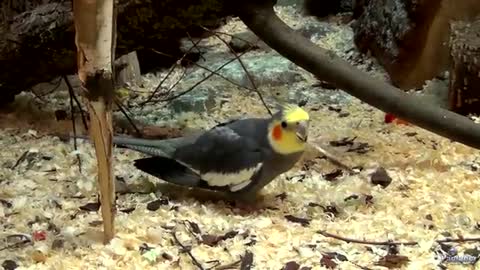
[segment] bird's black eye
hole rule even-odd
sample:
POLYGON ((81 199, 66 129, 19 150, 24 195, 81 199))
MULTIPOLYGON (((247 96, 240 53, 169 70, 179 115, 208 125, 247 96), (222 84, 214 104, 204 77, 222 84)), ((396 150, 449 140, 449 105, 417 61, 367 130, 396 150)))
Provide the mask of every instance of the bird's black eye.
POLYGON ((282 127, 285 128, 287 127, 287 123, 284 121, 282 121, 281 124, 282 127))

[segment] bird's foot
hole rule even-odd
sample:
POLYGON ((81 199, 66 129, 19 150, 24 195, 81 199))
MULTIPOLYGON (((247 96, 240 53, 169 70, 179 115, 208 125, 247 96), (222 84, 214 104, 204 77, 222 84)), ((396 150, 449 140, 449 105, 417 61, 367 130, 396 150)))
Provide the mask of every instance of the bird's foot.
POLYGON ((255 196, 246 196, 248 197, 243 197, 234 199, 232 202, 233 207, 233 211, 238 213, 241 214, 249 214, 257 212, 259 212, 262 210, 266 209, 266 208, 263 202, 262 198, 258 198, 255 196))

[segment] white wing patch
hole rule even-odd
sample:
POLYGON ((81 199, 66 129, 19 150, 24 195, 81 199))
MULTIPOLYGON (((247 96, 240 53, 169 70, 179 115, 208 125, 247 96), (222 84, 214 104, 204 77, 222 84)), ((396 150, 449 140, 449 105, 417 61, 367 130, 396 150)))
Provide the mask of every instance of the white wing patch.
POLYGON ((241 183, 233 185, 230 185, 230 191, 235 192, 240 190, 247 186, 253 181, 249 180, 246 180, 248 181, 245 181, 241 183))
POLYGON ((263 163, 258 163, 256 166, 233 173, 215 173, 211 172, 207 173, 201 175, 201 178, 207 182, 211 186, 230 186, 231 191, 237 191, 248 185, 251 181, 250 180, 253 175, 262 167, 263 163))

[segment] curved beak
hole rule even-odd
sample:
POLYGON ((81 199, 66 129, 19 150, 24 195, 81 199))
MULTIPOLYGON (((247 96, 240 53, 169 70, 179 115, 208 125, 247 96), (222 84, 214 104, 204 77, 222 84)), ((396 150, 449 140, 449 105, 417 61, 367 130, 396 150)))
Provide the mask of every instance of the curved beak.
POLYGON ((303 142, 306 142, 308 137, 308 128, 309 122, 307 121, 300 121, 296 127, 296 134, 297 138, 303 142))

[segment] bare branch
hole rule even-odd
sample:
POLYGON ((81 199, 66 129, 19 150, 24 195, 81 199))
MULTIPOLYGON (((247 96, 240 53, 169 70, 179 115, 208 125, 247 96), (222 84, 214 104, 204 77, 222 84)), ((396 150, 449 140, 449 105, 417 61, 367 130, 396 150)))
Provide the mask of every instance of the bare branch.
POLYGON ((72 86, 66 75, 64 75, 62 76, 67 86, 67 88, 71 97, 75 102, 80 112, 82 121, 84 126, 85 130, 88 131, 88 125, 86 119, 86 117, 82 108, 81 104, 75 94, 72 86))
MULTIPOLYGON (((272 113, 265 101, 263 97, 256 86, 253 78, 247 69, 243 62, 232 47, 221 37, 216 32, 212 32, 218 39, 228 47, 231 52, 236 58, 237 59, 248 78, 252 86, 254 91, 256 92, 267 111, 271 116, 273 114, 272 113)), ((208 28, 201 26, 204 29, 211 32, 208 28)))
MULTIPOLYGON (((175 99, 188 93, 192 91, 199 85, 203 82, 207 80, 224 67, 237 59, 238 58, 233 58, 223 64, 214 71, 215 73, 211 73, 205 77, 201 80, 196 83, 188 89, 176 95, 162 99, 158 100, 161 101, 170 101, 175 99)), ((244 52, 240 54, 237 56, 239 57, 247 52, 244 52)))

